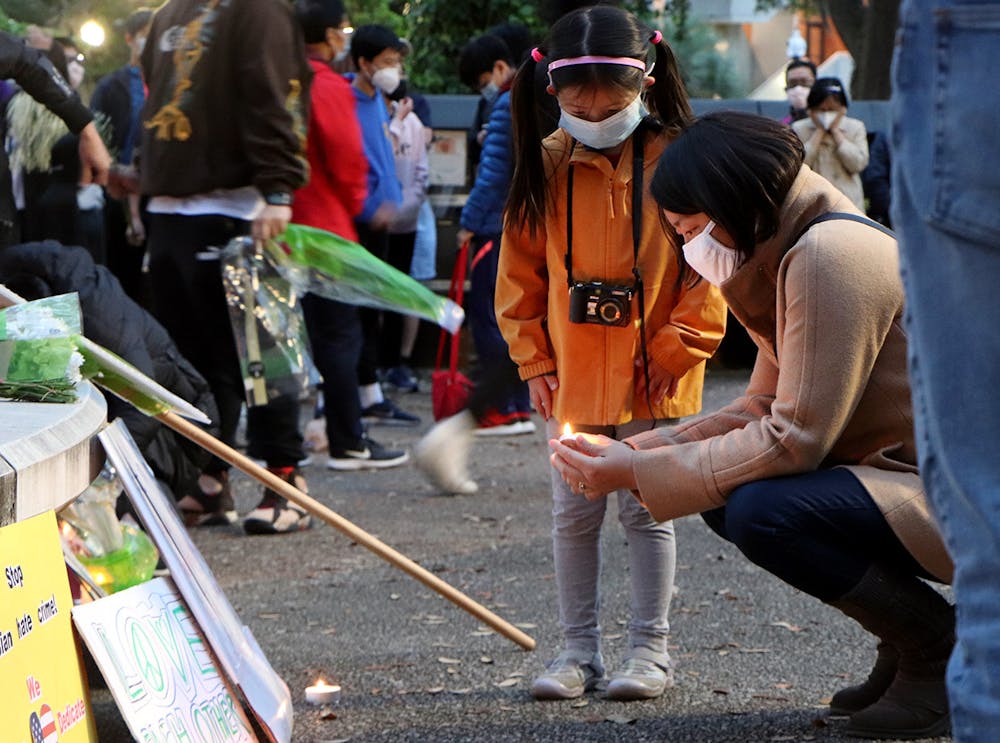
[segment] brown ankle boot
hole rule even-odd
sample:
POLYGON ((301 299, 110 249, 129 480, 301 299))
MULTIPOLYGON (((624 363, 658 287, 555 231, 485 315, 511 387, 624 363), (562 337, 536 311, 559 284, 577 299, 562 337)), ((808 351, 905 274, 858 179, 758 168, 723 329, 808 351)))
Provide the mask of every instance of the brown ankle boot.
POLYGON ((836 715, 848 715, 861 710, 878 701, 890 686, 896 675, 898 662, 898 652, 884 640, 878 644, 875 664, 866 680, 862 683, 841 689, 833 695, 830 701, 830 713, 836 715))
POLYGON ((873 565, 858 584, 847 595, 831 603, 898 651, 898 664, 895 676, 885 693, 876 702, 851 715, 846 733, 856 737, 883 739, 908 739, 941 736, 950 730, 950 721, 944 671, 954 643, 954 610, 933 588, 913 576, 892 571, 880 565, 873 565))

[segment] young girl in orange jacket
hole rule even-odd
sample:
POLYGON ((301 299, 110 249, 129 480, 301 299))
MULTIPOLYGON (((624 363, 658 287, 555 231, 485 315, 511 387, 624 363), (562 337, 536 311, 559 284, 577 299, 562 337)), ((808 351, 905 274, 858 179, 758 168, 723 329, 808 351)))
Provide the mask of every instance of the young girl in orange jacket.
MULTIPOLYGON (((521 67, 512 91, 516 162, 501 247, 496 296, 497 319, 521 378, 528 382, 533 407, 548 423, 550 435, 558 435, 567 423, 574 432, 595 432, 622 439, 700 410, 705 360, 711 356, 724 334, 726 309, 717 290, 706 282, 695 282, 685 266, 673 232, 662 221, 646 186, 662 151, 690 118, 690 109, 673 53, 659 32, 644 27, 632 14, 613 6, 591 6, 572 12, 553 25, 548 41, 521 67), (561 112, 560 127, 542 142, 534 114, 539 104, 534 82, 539 66, 549 74, 545 94, 555 96, 561 112)), ((606 501, 592 503, 553 473, 553 550, 564 648, 532 685, 533 696, 543 699, 575 698, 605 681, 599 621, 600 532, 606 501)), ((673 523, 656 523, 630 492, 618 493, 618 514, 627 536, 632 605, 626 654, 607 686, 608 697, 625 700, 657 697, 673 682, 667 646, 668 610, 676 567, 673 523)))

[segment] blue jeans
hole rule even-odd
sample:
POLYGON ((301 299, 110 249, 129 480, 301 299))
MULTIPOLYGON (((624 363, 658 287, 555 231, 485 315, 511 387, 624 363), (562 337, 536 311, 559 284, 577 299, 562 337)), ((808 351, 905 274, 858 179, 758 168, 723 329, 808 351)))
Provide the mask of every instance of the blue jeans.
MULTIPOLYGON (((466 301, 469 323, 479 363, 480 377, 477 382, 494 379, 489 370, 499 367, 512 367, 508 346, 499 329, 496 318, 494 303, 500 246, 500 235, 477 236, 472 241, 470 248, 471 254, 470 291, 466 301)), ((491 398, 487 407, 492 407, 502 414, 532 412, 527 384, 518 379, 508 384, 499 385, 489 381, 485 386, 491 398)))
POLYGON ((989 740, 1000 727, 1000 593, 996 587, 1000 566, 1000 472, 997 426, 1000 419, 1000 287, 1000 109, 994 73, 988 72, 982 60, 995 57, 1000 45, 1000 4, 920 1, 904 4, 893 68, 893 222, 900 236, 902 273, 907 295, 906 322, 921 472, 955 566, 957 641, 949 666, 948 679, 954 739, 960 742, 989 740))
POLYGON ((925 578, 931 578, 900 542, 871 497, 852 472, 841 467, 803 474, 757 481, 738 487, 730 494, 725 506, 702 513, 703 520, 719 535, 736 546, 749 560, 792 586, 825 602, 836 601, 856 586, 874 562, 891 566, 902 572, 925 578))

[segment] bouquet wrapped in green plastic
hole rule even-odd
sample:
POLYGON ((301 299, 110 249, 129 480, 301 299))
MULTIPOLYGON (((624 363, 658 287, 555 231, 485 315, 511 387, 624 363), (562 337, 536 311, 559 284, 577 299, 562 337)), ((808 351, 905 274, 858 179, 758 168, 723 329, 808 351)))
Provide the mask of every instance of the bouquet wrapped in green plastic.
POLYGON ((82 377, 80 369, 84 359, 77 349, 81 330, 81 315, 77 294, 64 294, 21 304, 0 310, 0 397, 24 401, 41 402, 71 402, 76 399, 75 385, 82 377))
POLYGON ((462 325, 464 314, 462 308, 452 301, 436 294, 404 273, 380 260, 360 245, 323 230, 292 224, 275 240, 266 244, 266 253, 277 269, 300 295, 309 292, 341 302, 409 314, 428 320, 453 333, 462 325))

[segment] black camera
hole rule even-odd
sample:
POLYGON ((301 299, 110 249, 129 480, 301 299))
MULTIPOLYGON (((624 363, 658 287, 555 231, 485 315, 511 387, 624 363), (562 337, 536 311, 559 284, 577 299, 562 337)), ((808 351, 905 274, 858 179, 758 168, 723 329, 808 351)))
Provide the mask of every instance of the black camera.
POLYGON ((598 282, 583 283, 577 282, 570 287, 569 320, 574 323, 589 323, 610 326, 625 326, 629 324, 631 299, 633 295, 633 287, 608 285, 598 282))

